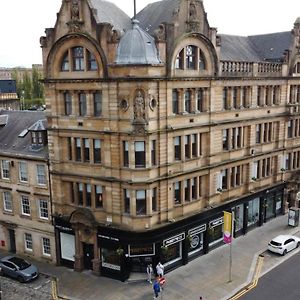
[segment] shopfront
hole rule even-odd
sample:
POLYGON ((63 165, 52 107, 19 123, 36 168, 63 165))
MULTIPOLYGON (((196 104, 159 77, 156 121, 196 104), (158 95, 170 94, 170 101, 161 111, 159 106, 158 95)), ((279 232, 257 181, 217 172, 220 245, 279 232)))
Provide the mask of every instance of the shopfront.
POLYGON ((209 248, 213 248, 223 243, 223 225, 224 221, 223 220, 223 216, 221 216, 209 222, 209 248))
POLYGON ((199 256, 202 252, 203 254, 204 242, 204 233, 206 230, 206 224, 203 224, 196 227, 192 228, 188 230, 188 257, 194 257, 199 256))
POLYGON ((155 250, 155 243, 151 243, 147 244, 135 244, 137 245, 132 244, 128 245, 128 256, 130 259, 130 266, 131 272, 139 272, 144 273, 146 269, 148 264, 150 264, 154 265, 155 261, 154 260, 156 251, 155 250))
POLYGON ((161 247, 161 262, 167 269, 172 267, 172 266, 176 264, 176 265, 181 264, 181 263, 183 256, 183 242, 185 239, 185 233, 183 232, 179 234, 178 234, 167 239, 163 240, 163 243, 161 247))
POLYGON ((75 257, 75 234, 72 228, 70 223, 61 219, 56 219, 55 226, 55 230, 56 236, 58 240, 57 246, 57 255, 59 264, 69 267, 74 267, 75 257))

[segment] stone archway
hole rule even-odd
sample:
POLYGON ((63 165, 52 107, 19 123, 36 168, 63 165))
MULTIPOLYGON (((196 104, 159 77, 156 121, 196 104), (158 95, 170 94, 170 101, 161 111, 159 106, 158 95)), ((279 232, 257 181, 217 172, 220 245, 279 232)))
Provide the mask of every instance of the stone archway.
POLYGON ((74 271, 81 271, 84 269, 88 268, 87 265, 88 264, 87 260, 90 256, 92 267, 92 271, 96 274, 100 275, 100 254, 98 246, 97 233, 97 223, 92 213, 87 209, 83 208, 79 208, 73 212, 70 218, 70 222, 75 232, 75 256, 74 271))

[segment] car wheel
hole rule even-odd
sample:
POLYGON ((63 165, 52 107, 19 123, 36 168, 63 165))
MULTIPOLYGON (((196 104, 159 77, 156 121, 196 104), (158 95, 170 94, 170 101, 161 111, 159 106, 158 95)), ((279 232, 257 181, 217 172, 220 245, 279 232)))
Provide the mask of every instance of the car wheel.
POLYGON ((296 245, 296 249, 297 248, 300 246, 300 242, 299 241, 296 245))
POLYGON ((21 283, 24 283, 25 281, 23 277, 22 276, 18 276, 17 280, 21 283))
POLYGON ((285 249, 282 254, 284 257, 287 253, 287 250, 285 249))

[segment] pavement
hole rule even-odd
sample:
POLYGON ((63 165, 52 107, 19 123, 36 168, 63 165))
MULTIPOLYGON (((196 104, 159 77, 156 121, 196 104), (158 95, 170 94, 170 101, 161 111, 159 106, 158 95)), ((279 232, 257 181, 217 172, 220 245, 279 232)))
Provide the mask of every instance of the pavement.
MULTIPOLYGON (((231 276, 230 273, 230 245, 224 245, 213 250, 207 254, 195 259, 191 262, 170 272, 165 275, 166 282, 160 299, 167 300, 199 300, 200 296, 205 300, 227 300, 231 298, 246 286, 250 284, 256 271, 256 267, 258 259, 262 253, 266 257, 263 261, 260 276, 266 273, 291 256, 300 251, 300 248, 289 253, 284 257, 270 254, 266 251, 268 242, 274 237, 279 234, 294 234, 300 236, 300 227, 292 227, 287 225, 287 214, 271 220, 259 227, 233 240, 232 245, 232 253, 231 276)), ((152 285, 146 281, 146 273, 144 280, 140 280, 131 282, 122 282, 104 277, 100 277, 93 275, 91 271, 86 271, 79 273, 65 267, 51 265, 46 263, 33 262, 37 264, 41 272, 56 278, 58 299, 62 298, 76 300, 142 300, 153 299, 152 285)))

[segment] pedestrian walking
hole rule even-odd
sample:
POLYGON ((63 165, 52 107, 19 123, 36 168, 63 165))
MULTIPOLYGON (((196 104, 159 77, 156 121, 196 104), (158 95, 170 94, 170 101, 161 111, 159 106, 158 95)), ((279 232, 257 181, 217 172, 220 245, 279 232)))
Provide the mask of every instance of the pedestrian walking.
POLYGON ((158 299, 160 291, 160 286, 158 278, 158 275, 154 280, 153 287, 154 295, 153 299, 158 299))
POLYGON ((164 275, 164 266, 160 263, 162 262, 158 262, 157 267, 156 265, 156 270, 157 274, 159 277, 163 277, 164 275))
POLYGON ((147 269, 147 274, 148 278, 147 281, 151 284, 152 284, 152 280, 153 272, 152 264, 148 264, 147 269))

